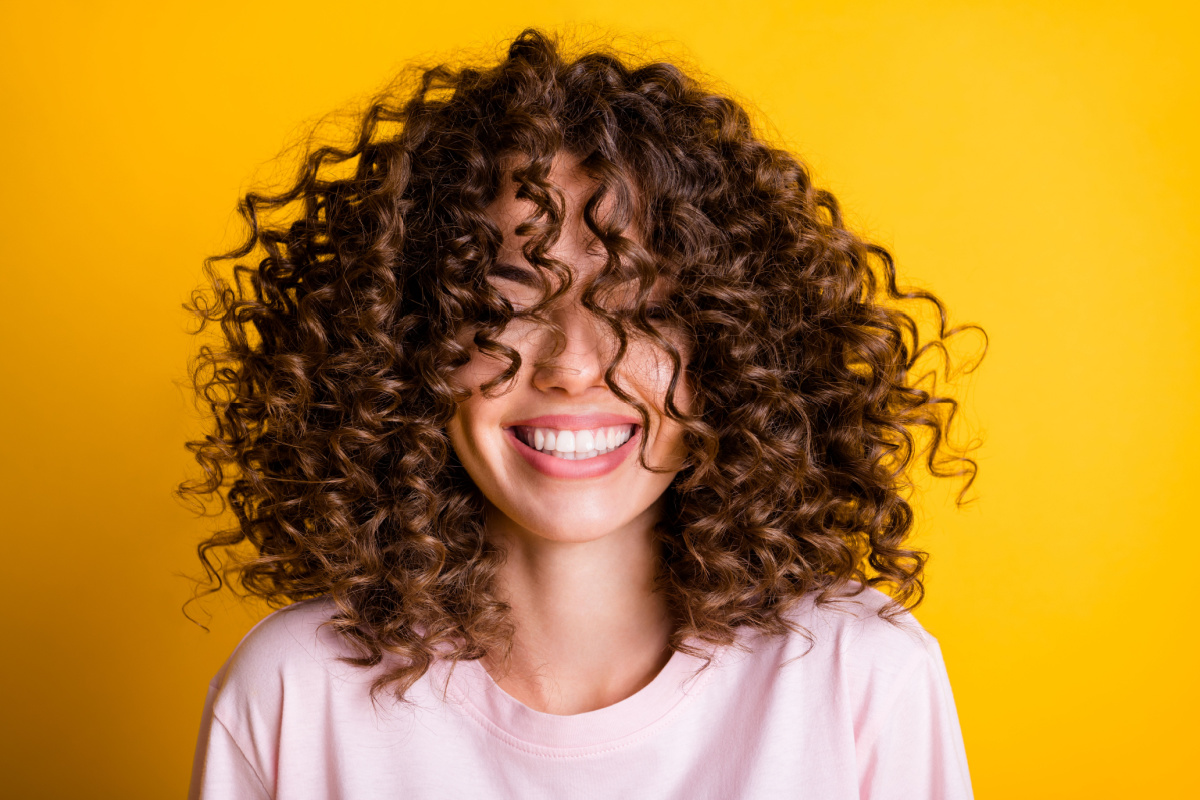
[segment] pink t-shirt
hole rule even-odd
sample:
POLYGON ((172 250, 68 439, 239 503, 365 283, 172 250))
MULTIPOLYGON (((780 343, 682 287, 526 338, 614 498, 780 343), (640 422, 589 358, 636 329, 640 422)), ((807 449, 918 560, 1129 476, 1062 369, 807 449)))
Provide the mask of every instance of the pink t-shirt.
POLYGON ((703 661, 677 652, 651 683, 629 698, 599 710, 561 717, 532 710, 502 691, 478 662, 460 662, 452 672, 440 661, 408 691, 408 706, 381 694, 374 707, 367 691, 376 673, 336 661, 350 651, 330 629, 317 627, 333 613, 326 599, 303 602, 269 615, 247 635, 209 687, 189 797, 222 800, 245 798, 394 798, 412 800, 459 798, 656 798, 685 800, 748 798, 959 800, 972 797, 964 745, 939 644, 907 613, 897 628, 874 616, 887 597, 869 588, 852 600, 818 610, 808 601, 793 616, 816 637, 812 650, 801 636, 766 637, 743 633, 749 652, 720 647, 710 668, 696 674, 703 661))

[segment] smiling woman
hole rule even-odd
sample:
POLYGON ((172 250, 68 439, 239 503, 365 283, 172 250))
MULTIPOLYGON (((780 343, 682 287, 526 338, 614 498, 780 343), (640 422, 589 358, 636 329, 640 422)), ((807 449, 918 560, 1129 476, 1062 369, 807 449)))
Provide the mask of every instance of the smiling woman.
POLYGON ((199 547, 216 589, 232 573, 248 591, 283 607, 249 633, 211 685, 197 750, 193 797, 970 797, 970 782, 948 680, 937 643, 908 612, 921 600, 925 553, 907 546, 913 513, 903 495, 925 431, 925 465, 933 475, 974 477, 974 461, 946 451, 956 401, 921 389, 915 362, 954 333, 936 296, 898 290, 890 254, 847 231, 833 196, 814 187, 798 159, 757 139, 744 109, 665 63, 634 64, 601 49, 568 58, 549 36, 524 31, 498 65, 424 70, 411 97, 383 96, 370 106, 353 147, 315 149, 293 188, 277 196, 248 195, 242 206, 253 235, 225 260, 263 254, 230 284, 210 265, 212 296, 193 299, 199 317, 222 324, 226 347, 202 352, 195 379, 214 416, 213 434, 190 444, 205 474, 180 492, 228 499, 238 522, 199 547), (922 346, 914 319, 883 300, 925 300, 941 320, 936 337, 922 346), (300 206, 282 226, 264 215, 300 206))

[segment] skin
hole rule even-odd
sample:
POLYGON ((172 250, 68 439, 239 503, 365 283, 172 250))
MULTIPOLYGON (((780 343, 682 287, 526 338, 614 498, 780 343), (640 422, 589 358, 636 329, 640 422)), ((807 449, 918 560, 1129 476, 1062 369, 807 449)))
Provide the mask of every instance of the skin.
MULTIPOLYGON (((668 356, 648 342, 633 342, 618 372, 617 384, 651 409, 647 463, 669 471, 659 474, 642 468, 633 452, 610 474, 589 478, 557 478, 538 472, 518 453, 504 429, 513 422, 547 414, 617 413, 637 418, 637 410, 619 400, 604 382, 604 370, 617 345, 609 329, 585 310, 578 299, 583 284, 604 265, 605 254, 583 222, 582 206, 594 186, 570 156, 559 156, 549 179, 562 189, 568 205, 561 236, 548 255, 571 266, 575 280, 570 292, 549 312, 566 337, 558 348, 552 334, 532 321, 514 321, 500 339, 522 355, 522 367, 510 390, 488 399, 478 387, 504 369, 504 362, 473 350, 472 360, 454 378, 475 393, 460 405, 447 431, 461 462, 488 502, 487 534, 509 554, 499 576, 500 592, 511 605, 516 629, 512 651, 506 665, 485 657, 484 665, 502 690, 535 710, 562 715, 597 710, 627 698, 648 684, 669 660, 668 638, 674 626, 662 597, 652 589, 657 557, 652 528, 661 516, 662 497, 683 462, 682 430, 661 413, 672 370, 668 356)), ((525 240, 514 229, 536 209, 532 201, 517 200, 512 182, 487 212, 505 235, 498 262, 533 272, 520 249, 525 240)), ((540 292, 511 279, 497 278, 494 286, 519 308, 536 302, 540 292)), ((686 412, 690 396, 682 384, 675 401, 686 412)))

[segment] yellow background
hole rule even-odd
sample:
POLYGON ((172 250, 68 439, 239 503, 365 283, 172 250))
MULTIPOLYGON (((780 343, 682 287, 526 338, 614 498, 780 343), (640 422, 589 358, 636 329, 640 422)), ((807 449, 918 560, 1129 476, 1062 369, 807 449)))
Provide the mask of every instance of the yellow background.
POLYGON ((232 211, 240 191, 315 118, 377 90, 406 60, 463 46, 492 48, 527 25, 593 24, 664 41, 753 103, 846 205, 857 228, 893 249, 905 280, 936 289, 959 321, 979 321, 991 334, 992 352, 969 384, 966 435, 984 436, 976 506, 956 512, 947 486, 923 495, 920 542, 932 550, 928 599, 916 615, 943 643, 978 798, 1194 797, 1198 702, 1192 578, 1196 502, 1198 297, 1197 16, 1194 3, 775 3, 649 2, 559 3, 351 4, 291 3, 39 3, 10 4, 0 25, 3 185, 0 195, 3 379, 3 694, 0 793, 19 798, 160 798, 184 794, 205 685, 259 611, 213 601, 210 635, 181 616, 197 568, 192 549, 207 528, 172 499, 171 488, 194 470, 182 445, 200 426, 183 386, 193 341, 180 305, 200 282, 200 261, 241 233, 232 211))

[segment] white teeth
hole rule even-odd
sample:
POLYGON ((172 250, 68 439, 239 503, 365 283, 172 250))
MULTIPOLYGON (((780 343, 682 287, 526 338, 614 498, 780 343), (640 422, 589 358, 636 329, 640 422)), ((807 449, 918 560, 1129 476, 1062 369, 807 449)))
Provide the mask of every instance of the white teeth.
POLYGON ((576 431, 545 428, 521 428, 519 435, 523 443, 544 453, 569 460, 584 460, 610 452, 621 446, 631 438, 635 425, 627 424, 623 425, 576 431))

